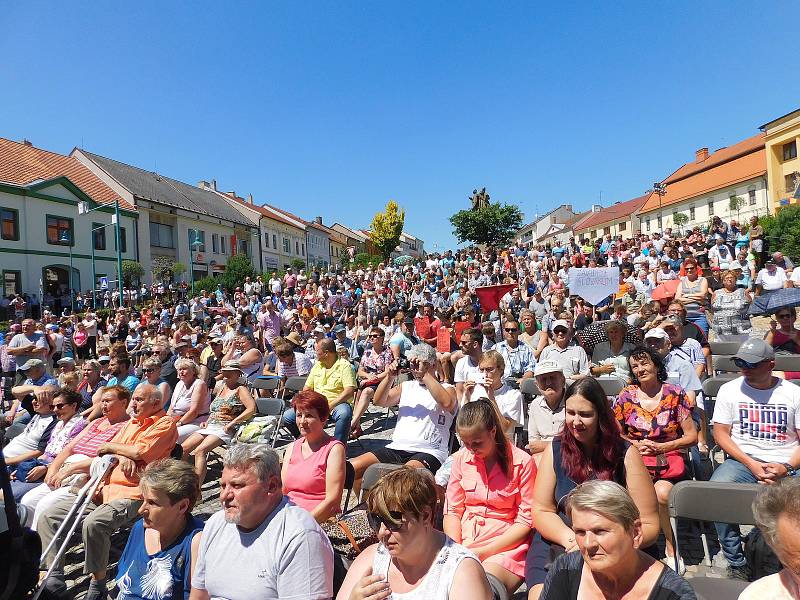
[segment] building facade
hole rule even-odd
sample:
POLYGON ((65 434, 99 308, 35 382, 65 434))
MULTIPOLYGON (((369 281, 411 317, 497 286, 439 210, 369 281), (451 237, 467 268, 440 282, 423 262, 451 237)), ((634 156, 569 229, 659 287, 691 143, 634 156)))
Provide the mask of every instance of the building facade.
POLYGON ((648 199, 646 195, 628 201, 616 203, 608 207, 593 206, 591 215, 580 223, 576 230, 579 237, 594 240, 608 235, 625 238, 632 237, 640 227, 638 212, 648 199))
POLYGON ((92 275, 93 269, 95 274, 95 289, 116 288, 118 260, 114 220, 116 202, 120 207, 120 259, 138 260, 136 237, 138 218, 135 208, 73 158, 36 148, 29 144, 0 139, 0 269, 2 273, 3 294, 26 293, 34 295, 57 309, 69 305, 70 290, 87 292, 93 288, 92 275), (78 204, 86 201, 91 212, 79 215, 78 204))
POLYGON ((322 217, 316 217, 315 220, 306 223, 307 257, 307 264, 310 269, 317 268, 325 272, 331 267, 331 240, 330 238, 331 230, 323 224, 322 217))
POLYGON ((575 217, 576 213, 572 210, 572 205, 567 204, 563 204, 540 216, 537 216, 534 220, 518 230, 515 239, 519 245, 528 246, 535 244, 538 239, 541 238, 551 231, 551 225, 558 224, 563 224, 575 217))
POLYGON ((800 142, 800 108, 765 124, 760 129, 765 133, 765 145, 767 168, 767 177, 769 188, 769 203, 774 211, 783 205, 800 203, 800 158, 798 158, 798 146, 800 142))

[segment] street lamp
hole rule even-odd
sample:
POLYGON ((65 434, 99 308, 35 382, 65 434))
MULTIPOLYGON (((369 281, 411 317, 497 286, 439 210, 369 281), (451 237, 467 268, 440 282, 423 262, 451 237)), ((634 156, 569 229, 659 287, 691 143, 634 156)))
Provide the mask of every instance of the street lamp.
POLYGON ((654 182, 652 189, 652 192, 658 195, 659 199, 659 213, 658 222, 659 230, 663 230, 663 221, 662 204, 663 198, 666 193, 666 184, 658 182, 654 182))
POLYGON ((190 230, 194 237, 191 240, 189 244, 190 256, 190 262, 189 269, 190 273, 191 291, 191 297, 194 297, 194 276, 193 272, 194 258, 194 249, 198 246, 202 245, 202 242, 199 237, 199 232, 195 229, 190 230))
MULTIPOLYGON (((119 198, 115 198, 115 212, 110 223, 97 228, 92 229, 92 233, 109 225, 115 225, 115 231, 117 263, 117 287, 120 299, 120 305, 122 305, 124 297, 122 291, 122 265, 121 242, 121 228, 119 198)), ((96 308, 96 281, 95 266, 94 243, 94 235, 91 236, 92 258, 92 283, 93 287, 92 291, 93 309, 96 308)), ((81 200, 78 204, 78 215, 84 215, 95 211, 105 207, 103 205, 90 209, 88 203, 81 200)))
POLYGON ((73 266, 72 243, 71 233, 70 230, 63 230, 59 239, 61 243, 67 244, 69 249, 69 278, 68 283, 70 299, 70 313, 74 311, 73 291, 74 285, 73 266))

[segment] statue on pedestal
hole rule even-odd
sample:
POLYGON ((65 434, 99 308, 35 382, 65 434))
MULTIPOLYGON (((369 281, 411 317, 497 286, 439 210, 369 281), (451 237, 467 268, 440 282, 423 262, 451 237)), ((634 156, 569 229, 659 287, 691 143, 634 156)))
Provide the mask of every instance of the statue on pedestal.
POLYGON ((475 189, 472 194, 469 198, 472 204, 472 210, 477 211, 482 209, 488 207, 490 199, 490 195, 486 191, 485 187, 479 190, 475 189))

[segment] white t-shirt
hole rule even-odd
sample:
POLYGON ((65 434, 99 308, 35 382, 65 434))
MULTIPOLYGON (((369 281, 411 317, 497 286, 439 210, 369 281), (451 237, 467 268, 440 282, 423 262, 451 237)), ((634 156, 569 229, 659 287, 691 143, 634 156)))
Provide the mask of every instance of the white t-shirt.
POLYGON ((479 375, 480 373, 478 363, 473 363, 470 356, 465 356, 458 360, 455 368, 454 377, 454 381, 457 383, 474 380, 469 377, 472 375, 479 375))
MULTIPOLYGON (((795 268, 792 272, 790 279, 794 284, 800 284, 800 268, 795 268)), ((795 285, 795 287, 800 287, 800 285, 795 285)))
MULTIPOLYGON (((504 385, 500 388, 494 391, 494 396, 501 415, 515 422, 504 432, 510 439, 513 439, 514 429, 518 426, 522 425, 524 421, 523 410, 523 397, 521 391, 504 385)), ((471 395, 471 401, 488 396, 484 386, 478 385, 471 395)))
MULTIPOLYGON (((429 391, 416 380, 402 382, 397 421, 391 442, 387 447, 392 449, 413 452, 421 452, 432 455, 441 463, 446 459, 449 449, 450 430, 455 414, 444 409, 437 403, 429 391)), ((441 384, 446 388, 454 387, 448 384, 441 384)))
POLYGON ((782 288, 784 283, 787 279, 784 269, 777 267, 775 273, 771 275, 768 270, 769 269, 764 268, 759 271, 755 283, 762 286, 765 291, 773 291, 782 288))
POLYGON ((787 462, 798 445, 798 437, 797 428, 800 423, 800 387, 785 380, 778 379, 778 383, 772 388, 767 390, 758 390, 747 384, 744 377, 740 377, 723 385, 719 390, 713 416, 713 422, 731 425, 731 438, 742 451, 755 458, 769 462, 787 462))
POLYGON ((284 498, 278 506, 257 529, 251 532, 241 532, 235 524, 226 522, 222 510, 211 516, 204 528, 191 586, 208 591, 211 600, 249 600, 256 598, 267 600, 321 600, 333 597, 333 551, 327 537, 308 512, 284 498))

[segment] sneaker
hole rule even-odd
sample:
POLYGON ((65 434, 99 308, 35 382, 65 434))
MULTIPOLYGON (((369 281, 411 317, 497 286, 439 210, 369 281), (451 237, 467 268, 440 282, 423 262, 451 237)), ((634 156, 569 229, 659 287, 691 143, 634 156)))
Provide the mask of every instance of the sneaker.
MULTIPOLYGON (((674 556, 666 556, 660 561, 670 568, 674 570, 675 566, 675 560, 674 556)), ((685 564, 682 557, 679 557, 678 562, 678 569, 679 567, 678 575, 682 576, 686 573, 686 569, 685 564)))
POLYGON ((750 570, 746 563, 742 565, 738 566, 729 565, 726 570, 727 577, 731 579, 736 579, 750 582, 750 570))
POLYGON ((84 600, 107 600, 108 596, 106 582, 98 583, 93 581, 90 585, 86 595, 85 594, 84 600))
POLYGON ((53 600, 64 599, 68 598, 67 587, 64 576, 62 575, 51 575, 43 582, 43 592, 42 597, 53 600))

